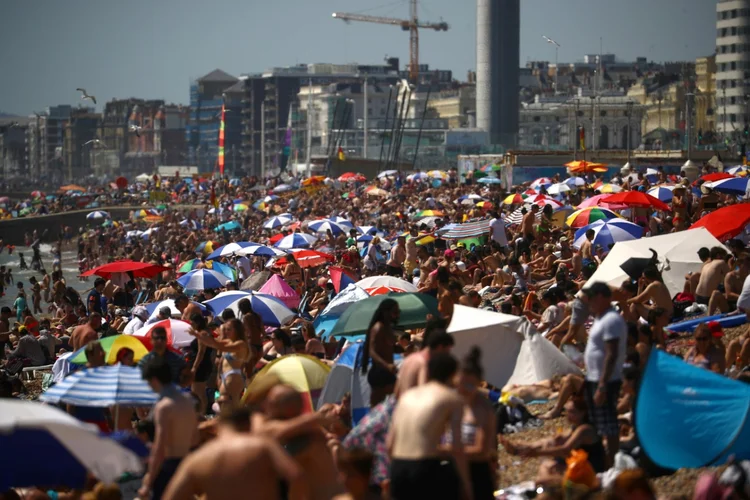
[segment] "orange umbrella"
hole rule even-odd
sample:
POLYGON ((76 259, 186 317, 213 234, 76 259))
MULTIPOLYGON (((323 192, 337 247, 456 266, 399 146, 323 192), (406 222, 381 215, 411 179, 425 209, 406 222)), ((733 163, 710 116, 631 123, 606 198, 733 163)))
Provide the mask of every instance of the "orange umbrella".
POLYGON ((61 192, 74 191, 78 191, 85 192, 86 190, 85 188, 78 185, 67 185, 60 187, 58 191, 61 192))
POLYGON ((606 164, 584 161, 586 160, 575 160, 564 165, 569 168, 572 173, 599 173, 606 172, 608 168, 606 164))
POLYGON ((312 186, 316 185, 321 184, 324 182, 325 178, 324 176, 313 176, 311 177, 306 179, 302 181, 302 185, 305 186, 312 186))

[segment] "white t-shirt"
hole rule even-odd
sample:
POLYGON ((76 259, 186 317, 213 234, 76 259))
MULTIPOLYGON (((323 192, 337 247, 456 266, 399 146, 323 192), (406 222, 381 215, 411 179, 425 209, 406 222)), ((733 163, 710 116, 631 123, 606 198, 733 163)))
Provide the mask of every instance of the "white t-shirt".
POLYGON ((135 315, 126 325, 123 331, 124 334, 132 334, 144 326, 144 321, 135 315))
POLYGON ((750 275, 745 280, 743 284, 742 290, 737 302, 737 305, 740 310, 745 312, 750 311, 750 275))
POLYGON ((622 381, 622 370, 626 358, 627 342, 627 326, 625 321, 614 309, 610 309, 593 322, 584 354, 586 370, 586 381, 599 382, 605 361, 605 345, 607 341, 618 339, 618 350, 615 365, 609 381, 622 381))
POLYGON ((493 241, 497 242, 500 246, 504 247, 508 247, 508 242, 506 233, 505 228, 505 223, 502 217, 494 219, 490 222, 490 227, 492 230, 492 237, 493 241))
POLYGON ((542 312, 541 318, 541 323, 547 324, 549 328, 555 327, 560 324, 561 318, 561 311, 557 305, 551 305, 542 312))

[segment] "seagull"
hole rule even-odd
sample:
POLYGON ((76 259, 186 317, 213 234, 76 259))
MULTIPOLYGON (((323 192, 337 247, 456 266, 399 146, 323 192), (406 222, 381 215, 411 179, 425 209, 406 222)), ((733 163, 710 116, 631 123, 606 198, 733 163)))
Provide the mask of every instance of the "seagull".
POLYGON ((140 138, 141 134, 142 127, 134 124, 129 126, 130 131, 135 133, 138 138, 139 136, 140 138))
POLYGON ((95 105, 97 104, 95 96, 91 95, 89 95, 85 89, 81 88, 77 88, 76 90, 81 92, 82 93, 81 98, 83 100, 91 100, 95 105))
POLYGON ((90 145, 88 144, 99 145, 103 145, 103 142, 99 139, 97 139, 95 138, 84 143, 83 146, 90 145))
POLYGON ((555 45, 556 47, 560 47, 560 44, 558 43, 554 40, 544 35, 542 35, 542 37, 547 43, 555 45))

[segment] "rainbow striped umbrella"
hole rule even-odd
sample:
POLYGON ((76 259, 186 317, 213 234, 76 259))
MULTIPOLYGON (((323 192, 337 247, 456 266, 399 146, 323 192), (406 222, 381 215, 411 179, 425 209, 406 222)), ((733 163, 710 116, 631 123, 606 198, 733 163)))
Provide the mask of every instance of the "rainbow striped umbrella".
POLYGON ((492 163, 482 167, 478 170, 485 173, 494 171, 498 171, 502 170, 502 166, 497 164, 492 163))
POLYGON ((523 204, 528 197, 529 199, 529 195, 516 193, 507 197, 503 200, 503 204, 510 205, 519 204, 523 204))
POLYGON ((597 221, 614 219, 619 217, 618 215, 610 210, 599 207, 588 207, 576 211, 567 218, 565 222, 570 228, 580 228, 597 221))
MULTIPOLYGON (((177 272, 182 273, 187 273, 196 269, 198 269, 198 265, 202 263, 201 259, 194 258, 185 262, 178 268, 177 272)), ((211 268, 211 261, 207 261, 203 263, 205 268, 211 268)))

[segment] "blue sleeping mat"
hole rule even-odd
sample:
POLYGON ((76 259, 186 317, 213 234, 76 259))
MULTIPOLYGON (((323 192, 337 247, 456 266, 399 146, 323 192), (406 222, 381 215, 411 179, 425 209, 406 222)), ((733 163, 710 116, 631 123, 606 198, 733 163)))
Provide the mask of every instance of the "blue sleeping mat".
POLYGON ((735 327, 747 323, 747 316, 743 313, 738 314, 728 315, 717 315, 692 319, 671 324, 666 327, 666 330, 677 332, 693 332, 697 326, 702 323, 712 321, 717 321, 724 328, 735 327))

